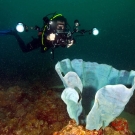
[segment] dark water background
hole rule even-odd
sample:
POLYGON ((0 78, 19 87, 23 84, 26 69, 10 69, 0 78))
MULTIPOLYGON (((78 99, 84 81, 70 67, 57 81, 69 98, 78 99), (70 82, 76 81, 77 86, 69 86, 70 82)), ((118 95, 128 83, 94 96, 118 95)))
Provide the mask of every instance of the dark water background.
MULTIPOLYGON (((58 48, 55 52, 55 60, 51 61, 50 56, 51 58, 50 52, 44 53, 45 54, 40 53, 40 49, 38 49, 28 53, 23 53, 19 47, 16 39, 12 36, 0 36, 0 75, 1 81, 5 79, 14 80, 15 78, 24 79, 34 79, 38 78, 43 79, 47 76, 53 77, 53 74, 55 74, 54 67, 57 62, 63 59, 67 58, 71 59, 71 60, 75 58, 79 59, 80 58, 86 61, 96 62, 111 65, 117 69, 122 70, 122 69, 129 70, 135 70, 135 6, 135 0, 84 0, 45 0, 0 0, 0 30, 14 28, 17 22, 23 22, 29 26, 33 26, 37 25, 42 26, 43 22, 42 19, 46 14, 54 12, 61 13, 66 17, 71 27, 75 19, 79 19, 82 29, 90 29, 93 27, 97 27, 100 32, 98 36, 87 35, 82 37, 77 37, 76 39, 77 41, 75 45, 68 49, 58 48)), ((37 31, 28 31, 30 32, 20 34, 26 43, 32 40, 31 36, 37 37, 37 31)))

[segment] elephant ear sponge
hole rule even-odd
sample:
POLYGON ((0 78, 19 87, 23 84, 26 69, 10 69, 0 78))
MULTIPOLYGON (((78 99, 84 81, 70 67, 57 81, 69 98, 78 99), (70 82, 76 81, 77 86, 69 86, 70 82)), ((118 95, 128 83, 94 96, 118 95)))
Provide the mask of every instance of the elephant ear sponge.
POLYGON ((114 85, 108 85, 98 90, 95 97, 95 101, 93 106, 87 117, 86 122, 86 129, 92 130, 94 129, 99 130, 101 127, 104 128, 110 124, 115 118, 119 116, 124 109, 126 104, 127 104, 133 94, 135 87, 135 82, 131 89, 129 89, 123 85, 122 84, 114 85))

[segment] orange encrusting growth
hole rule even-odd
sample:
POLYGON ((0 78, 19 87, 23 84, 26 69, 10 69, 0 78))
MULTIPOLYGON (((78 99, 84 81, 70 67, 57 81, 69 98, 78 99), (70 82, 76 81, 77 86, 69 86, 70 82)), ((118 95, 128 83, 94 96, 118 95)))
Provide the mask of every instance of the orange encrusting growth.
MULTIPOLYGON (((11 135, 39 135, 37 134, 44 135, 52 135, 55 131, 59 130, 68 123, 69 119, 68 115, 66 111, 66 107, 62 100, 57 96, 56 92, 49 90, 45 92, 41 92, 37 94, 33 93, 32 92, 32 91, 26 93, 26 92, 22 91, 20 87, 16 86, 8 88, 8 90, 0 90, 0 134, 11 135)), ((33 87, 35 88, 31 88, 32 90, 36 88, 38 91, 38 87, 33 87)))

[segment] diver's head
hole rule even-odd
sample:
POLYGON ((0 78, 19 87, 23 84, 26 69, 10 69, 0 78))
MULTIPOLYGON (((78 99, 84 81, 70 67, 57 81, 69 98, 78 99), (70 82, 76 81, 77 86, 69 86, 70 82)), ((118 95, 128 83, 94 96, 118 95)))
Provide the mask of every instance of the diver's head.
POLYGON ((56 24, 56 31, 59 32, 63 32, 65 29, 65 22, 59 21, 57 21, 56 24))
POLYGON ((67 26, 67 22, 66 18, 62 16, 59 16, 55 18, 50 21, 51 28, 55 31, 58 32, 64 32, 67 26))

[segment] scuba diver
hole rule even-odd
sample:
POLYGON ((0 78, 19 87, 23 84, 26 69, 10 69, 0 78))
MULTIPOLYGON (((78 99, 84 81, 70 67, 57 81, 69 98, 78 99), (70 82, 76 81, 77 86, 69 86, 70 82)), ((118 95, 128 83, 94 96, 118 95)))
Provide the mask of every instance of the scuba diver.
MULTIPOLYGON (((57 14, 53 13, 53 16, 50 18, 47 17, 52 14, 49 14, 43 18, 44 24, 43 28, 41 29, 40 27, 36 26, 33 28, 38 31, 38 38, 32 38, 34 39, 30 42, 26 44, 24 42, 18 34, 18 30, 20 29, 21 25, 23 25, 22 23, 18 23, 16 30, 14 30, 0 31, 1 36, 2 35, 6 34, 10 35, 14 35, 18 42, 20 47, 23 52, 29 52, 38 48, 41 47, 41 52, 45 52, 51 48, 52 49, 52 53, 54 56, 54 49, 59 47, 59 46, 63 47, 67 47, 67 48, 71 46, 71 44, 72 46, 74 41, 72 36, 71 33, 67 27, 68 24, 66 18, 61 14, 57 14)), ((28 27, 26 26, 24 26, 26 31, 28 31, 28 27)))
POLYGON ((30 42, 26 44, 24 42, 19 35, 18 32, 28 31, 29 27, 25 25, 22 23, 18 23, 18 26, 17 24, 16 29, 4 31, 0 31, 0 35, 14 35, 18 42, 20 47, 23 52, 29 52, 36 49, 40 47, 41 48, 41 52, 45 52, 50 49, 52 50, 53 57, 54 59, 54 49, 59 47, 59 46, 63 47, 67 47, 67 48, 71 46, 75 43, 75 39, 73 38, 73 34, 76 33, 81 33, 81 35, 84 35, 84 33, 89 32, 89 34, 93 33, 95 28, 94 28, 90 30, 80 30, 78 29, 79 25, 79 21, 77 20, 74 21, 75 27, 74 25, 73 30, 71 33, 71 28, 68 23, 66 18, 61 14, 57 14, 55 13, 57 12, 46 15, 43 19, 43 23, 44 22, 43 28, 37 27, 39 26, 31 27, 30 28, 31 29, 33 29, 38 31, 38 38, 32 38, 34 39, 30 42), (49 18, 50 15, 52 15, 53 16, 49 18))

